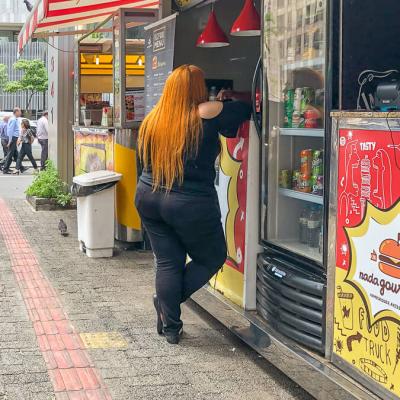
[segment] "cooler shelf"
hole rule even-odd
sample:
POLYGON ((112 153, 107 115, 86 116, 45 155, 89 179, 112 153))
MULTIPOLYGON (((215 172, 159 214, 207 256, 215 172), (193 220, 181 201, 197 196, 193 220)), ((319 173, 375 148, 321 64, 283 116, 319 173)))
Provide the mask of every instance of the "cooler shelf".
POLYGON ((324 129, 320 129, 312 128, 314 129, 304 128, 281 128, 279 129, 280 135, 289 136, 297 136, 316 137, 324 137, 324 129))
POLYGON ((270 240, 270 242, 278 246, 289 250, 295 253, 313 260, 317 262, 322 263, 322 254, 320 253, 318 248, 311 248, 307 245, 295 240, 285 240, 270 240))
POLYGON ((279 194, 286 197, 289 197, 317 204, 323 205, 323 196, 307 193, 302 192, 289 189, 279 188, 279 194))

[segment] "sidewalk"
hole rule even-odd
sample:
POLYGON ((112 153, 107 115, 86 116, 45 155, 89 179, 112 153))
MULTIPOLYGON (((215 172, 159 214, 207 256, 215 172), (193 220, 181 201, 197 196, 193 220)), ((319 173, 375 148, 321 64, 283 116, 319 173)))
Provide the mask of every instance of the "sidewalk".
POLYGON ((84 399, 91 400, 166 399, 187 400, 207 399, 224 400, 267 400, 312 399, 289 379, 261 358, 191 302, 183 306, 184 338, 179 346, 168 345, 155 331, 155 318, 152 304, 153 282, 152 256, 147 252, 120 252, 112 259, 92 260, 79 252, 76 231, 76 215, 74 211, 52 212, 33 212, 23 200, 0 200, 0 400, 84 399), (57 225, 61 217, 66 221, 70 235, 65 238, 59 235, 57 225))

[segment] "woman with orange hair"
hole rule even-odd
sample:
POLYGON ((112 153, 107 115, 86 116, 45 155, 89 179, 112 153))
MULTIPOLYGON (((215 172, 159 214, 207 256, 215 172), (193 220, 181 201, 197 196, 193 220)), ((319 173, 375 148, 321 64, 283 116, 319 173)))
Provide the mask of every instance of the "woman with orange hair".
POLYGON ((157 314, 157 332, 164 335, 169 343, 178 344, 182 333, 182 326, 180 305, 207 282, 224 264, 226 257, 226 246, 217 194, 214 186, 215 174, 215 161, 220 151, 219 134, 229 137, 235 137, 240 124, 250 117, 250 105, 239 101, 222 102, 218 101, 208 102, 208 95, 203 71, 194 65, 184 65, 174 70, 167 80, 162 96, 154 109, 150 112, 141 125, 138 142, 138 148, 143 170, 137 190, 135 202, 150 240, 157 261, 156 280, 156 294, 153 299, 157 314), (186 263, 188 255, 191 261, 186 263))

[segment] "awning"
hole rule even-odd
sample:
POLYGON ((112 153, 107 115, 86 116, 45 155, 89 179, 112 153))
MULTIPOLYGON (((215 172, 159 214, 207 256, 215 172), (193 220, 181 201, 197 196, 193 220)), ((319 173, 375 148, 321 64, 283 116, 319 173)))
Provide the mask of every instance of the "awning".
POLYGON ((60 29, 100 22, 104 20, 120 8, 158 8, 160 0, 37 0, 35 5, 21 31, 18 38, 19 52, 21 52, 28 41, 37 33, 55 31, 59 33, 60 29))

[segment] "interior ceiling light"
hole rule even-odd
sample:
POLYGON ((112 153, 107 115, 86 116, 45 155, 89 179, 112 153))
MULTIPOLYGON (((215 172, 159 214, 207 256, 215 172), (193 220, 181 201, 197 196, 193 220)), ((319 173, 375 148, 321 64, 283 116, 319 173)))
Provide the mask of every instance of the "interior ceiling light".
POLYGON ((96 55, 95 60, 96 65, 99 65, 100 64, 100 60, 99 56, 96 55))
POLYGON ((213 6, 209 16, 207 24, 204 30, 200 35, 196 43, 197 47, 209 48, 213 48, 229 46, 229 41, 227 37, 219 25, 214 11, 213 6))
POLYGON ((234 23, 231 30, 231 35, 236 36, 260 36, 261 30, 261 21, 260 16, 254 4, 253 0, 245 0, 244 6, 240 14, 234 23))
POLYGON ((142 56, 139 56, 137 62, 138 65, 141 66, 143 65, 143 61, 142 56))

